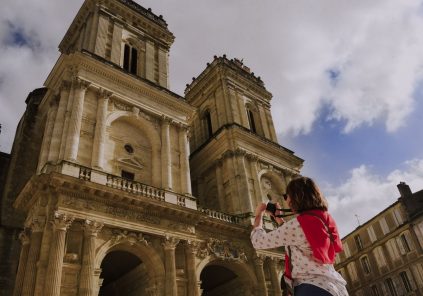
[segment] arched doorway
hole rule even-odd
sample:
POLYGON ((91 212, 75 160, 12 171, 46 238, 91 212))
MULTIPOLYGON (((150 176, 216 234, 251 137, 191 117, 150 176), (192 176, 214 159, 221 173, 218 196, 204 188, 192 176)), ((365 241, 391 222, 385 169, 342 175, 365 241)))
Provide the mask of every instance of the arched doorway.
POLYGON ((208 264, 204 267, 200 274, 200 276, 202 296, 248 296, 252 295, 254 284, 245 271, 237 264, 233 264, 226 262, 215 261, 208 264))
POLYGON ((144 294, 148 288, 149 277, 144 263, 135 255, 126 251, 117 250, 109 253, 105 256, 101 264, 101 268, 100 281, 102 281, 98 296, 138 295, 144 295, 144 294))

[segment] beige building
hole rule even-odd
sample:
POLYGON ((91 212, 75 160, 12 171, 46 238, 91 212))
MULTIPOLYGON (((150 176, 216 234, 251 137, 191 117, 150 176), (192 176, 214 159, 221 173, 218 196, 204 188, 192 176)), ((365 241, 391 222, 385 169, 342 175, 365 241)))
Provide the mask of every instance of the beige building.
POLYGON ((347 288, 351 296, 380 296, 423 295, 423 190, 413 193, 408 185, 402 182, 397 186, 401 195, 396 202, 342 239, 344 251, 337 256, 337 263, 335 267, 348 282, 347 288))
POLYGON ((184 98, 169 90, 169 52, 174 39, 164 19, 130 0, 85 0, 59 46, 61 54, 42 87, 30 93, 26 101, 27 109, 18 126, 11 155, 0 155, 3 193, 1 201, 0 254, 0 295, 152 295, 188 295, 281 296, 280 285, 283 253, 279 250, 254 251, 249 238, 252 215, 257 203, 281 196, 289 180, 300 171, 303 161, 292 152, 278 144, 270 110, 271 95, 260 78, 255 76, 240 60, 217 56, 186 89, 184 98))

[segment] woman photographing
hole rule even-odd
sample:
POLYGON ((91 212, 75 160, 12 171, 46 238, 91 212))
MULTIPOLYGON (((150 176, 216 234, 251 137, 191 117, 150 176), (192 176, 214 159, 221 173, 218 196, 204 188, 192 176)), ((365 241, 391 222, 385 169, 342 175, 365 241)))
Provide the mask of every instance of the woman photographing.
POLYGON ((333 264, 337 253, 342 251, 342 245, 335 221, 328 212, 327 202, 312 179, 305 177, 299 177, 289 182, 284 198, 292 211, 297 217, 286 222, 279 218, 279 213, 270 213, 280 226, 267 234, 262 227, 263 216, 266 211, 266 203, 257 205, 253 231, 251 235, 251 240, 255 249, 266 249, 284 246, 286 251, 284 280, 287 286, 283 291, 290 291, 291 295, 300 296, 343 296, 348 295, 345 287, 346 283, 340 274, 334 269, 333 264))

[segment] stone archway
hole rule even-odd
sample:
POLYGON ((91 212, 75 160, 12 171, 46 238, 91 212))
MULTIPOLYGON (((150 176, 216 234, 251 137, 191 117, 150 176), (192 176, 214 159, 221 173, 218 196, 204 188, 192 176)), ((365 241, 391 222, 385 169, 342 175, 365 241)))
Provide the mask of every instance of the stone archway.
POLYGON ((199 275, 199 279, 201 283, 200 287, 202 296, 252 296, 256 287, 257 282, 255 276, 245 263, 234 261, 228 261, 216 260, 208 263, 203 267, 199 275))
POLYGON ((130 241, 126 241, 114 245, 107 243, 101 247, 97 255, 96 260, 98 284, 98 296, 139 295, 157 296, 163 295, 164 289, 164 278, 165 272, 163 263, 158 254, 146 243, 133 243, 130 241))
POLYGON ((145 265, 138 257, 131 253, 126 251, 121 251, 113 251, 107 254, 100 265, 101 271, 100 277, 101 285, 99 292, 99 296, 103 296, 130 295, 131 291, 139 295, 142 295, 148 283, 143 283, 143 280, 147 279, 148 275, 145 269, 145 265))

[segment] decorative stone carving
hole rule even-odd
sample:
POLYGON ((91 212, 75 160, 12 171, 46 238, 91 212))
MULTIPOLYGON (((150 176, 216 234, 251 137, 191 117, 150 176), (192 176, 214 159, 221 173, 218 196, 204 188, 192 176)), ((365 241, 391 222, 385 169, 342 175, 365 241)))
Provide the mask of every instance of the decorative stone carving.
POLYGON ((20 240, 22 245, 25 245, 29 244, 30 240, 29 236, 27 232, 27 230, 24 230, 19 233, 19 240, 20 240))
POLYGON ((146 237, 141 233, 128 232, 127 230, 114 229, 113 231, 112 229, 113 236, 111 240, 112 244, 116 244, 126 242, 130 244, 131 245, 140 244, 145 246, 149 246, 150 243, 147 241, 147 237, 146 237))
POLYGON ((120 102, 116 100, 113 100, 113 104, 116 109, 124 111, 131 111, 132 109, 132 107, 124 103, 120 102))
POLYGON ((224 260, 229 260, 247 262, 247 257, 243 248, 240 247, 235 244, 225 240, 219 240, 210 238, 197 250, 197 257, 203 259, 207 256, 212 256, 224 260))
POLYGON ((93 236, 98 236, 96 235, 100 232, 104 225, 103 223, 90 220, 85 220, 84 227, 84 231, 86 235, 93 236))
POLYGON ((185 232, 193 234, 195 233, 195 228, 194 226, 182 223, 170 223, 167 227, 174 230, 178 231, 185 232))
POLYGON ((56 210, 53 215, 53 219, 51 222, 53 225, 55 229, 66 230, 67 230, 73 221, 74 219, 74 217, 65 213, 57 212, 56 210))
POLYGON ((167 236, 166 235, 162 242, 162 246, 163 246, 165 250, 168 249, 172 249, 176 248, 177 244, 181 241, 175 237, 167 236))

